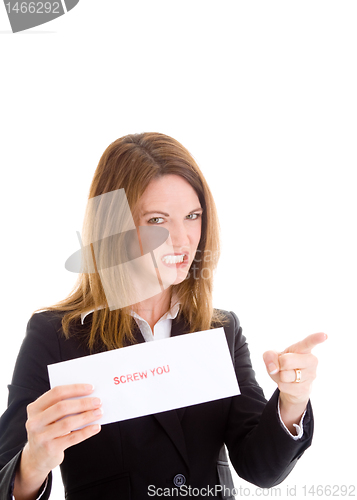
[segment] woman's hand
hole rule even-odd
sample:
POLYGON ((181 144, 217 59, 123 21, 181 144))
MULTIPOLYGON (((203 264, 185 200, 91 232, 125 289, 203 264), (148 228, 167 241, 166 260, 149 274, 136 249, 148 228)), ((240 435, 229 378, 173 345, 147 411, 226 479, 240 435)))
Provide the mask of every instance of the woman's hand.
POLYGON ((313 381, 316 377, 316 371, 318 360, 311 352, 314 347, 327 339, 327 335, 323 333, 316 333, 309 336, 303 340, 289 347, 282 352, 270 351, 265 352, 263 356, 267 370, 272 379, 277 383, 280 391, 280 409, 282 419, 289 430, 294 432, 293 424, 298 423, 308 403, 313 381))
POLYGON ((87 439, 100 431, 100 425, 87 425, 97 420, 102 416, 100 399, 87 397, 79 399, 67 399, 90 395, 93 391, 92 385, 82 384, 75 384, 55 387, 44 394, 27 407, 28 419, 26 423, 28 439, 21 456, 20 466, 16 474, 14 493, 16 500, 36 498, 36 494, 50 471, 62 462, 64 458, 64 450, 87 439))

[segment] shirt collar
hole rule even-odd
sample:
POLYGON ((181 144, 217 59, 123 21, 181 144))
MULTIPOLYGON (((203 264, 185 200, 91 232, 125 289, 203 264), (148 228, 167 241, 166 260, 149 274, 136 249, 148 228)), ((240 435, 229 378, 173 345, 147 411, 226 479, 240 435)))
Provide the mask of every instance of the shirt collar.
MULTIPOLYGON (((159 321, 163 320, 164 319, 174 319, 176 318, 179 311, 180 305, 180 303, 177 298, 173 295, 171 299, 170 308, 160 319, 159 321)), ((93 309, 87 312, 81 314, 81 324, 83 324, 85 317, 90 314, 94 312, 94 307, 93 309)), ((131 315, 135 318, 140 319, 138 320, 143 320, 143 318, 131 309, 131 315)), ((98 310, 102 309, 106 306, 100 306, 96 309, 98 310)))
POLYGON ((81 314, 81 324, 83 324, 85 317, 94 312, 96 309, 99 310, 104 308, 104 306, 99 306, 99 307, 95 309, 96 308, 94 308, 87 312, 81 314))
MULTIPOLYGON (((167 319, 175 319, 179 311, 180 305, 179 301, 171 300, 170 309, 157 321, 161 321, 167 319)), ((140 321, 146 321, 140 315, 135 312, 131 310, 131 314, 132 316, 140 321)))

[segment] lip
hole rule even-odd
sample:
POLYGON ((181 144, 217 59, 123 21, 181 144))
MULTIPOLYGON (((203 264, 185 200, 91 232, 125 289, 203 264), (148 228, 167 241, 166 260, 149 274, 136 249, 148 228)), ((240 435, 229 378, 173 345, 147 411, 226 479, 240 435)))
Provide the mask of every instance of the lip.
POLYGON ((161 260, 162 264, 170 268, 176 268, 187 267, 187 266, 189 262, 189 256, 187 252, 175 252, 173 253, 168 253, 163 255, 160 260, 161 260), (182 262, 174 263, 165 262, 163 259, 166 257, 171 256, 182 256, 180 255, 184 255, 184 257, 182 262))

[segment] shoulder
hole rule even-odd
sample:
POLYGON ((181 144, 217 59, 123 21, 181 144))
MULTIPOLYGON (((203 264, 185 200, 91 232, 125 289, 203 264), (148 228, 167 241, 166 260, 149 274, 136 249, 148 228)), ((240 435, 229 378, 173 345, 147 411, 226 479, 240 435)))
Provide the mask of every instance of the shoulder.
POLYGON ((235 328, 239 329, 240 327, 240 323, 239 319, 236 314, 232 311, 228 311, 223 309, 219 309, 215 308, 214 311, 213 317, 213 321, 216 325, 217 324, 221 322, 223 324, 220 326, 226 326, 231 328, 235 328))
POLYGON ((71 334, 68 339, 65 337, 62 326, 62 320, 65 314, 65 311, 60 311, 44 310, 31 316, 27 324, 26 333, 20 352, 25 351, 27 355, 29 352, 35 353, 49 364, 79 356, 87 354, 80 349, 79 335, 84 335, 86 328, 81 328, 80 321, 74 322, 71 326, 71 334))
MULTIPOLYGON (((58 341, 65 340, 65 337, 62 326, 62 321, 67 311, 45 310, 38 313, 34 313, 30 318, 27 324, 27 329, 26 334, 32 336, 41 336, 48 339, 56 337, 58 341)), ((88 324, 84 325, 81 322, 80 317, 70 321, 70 336, 76 337, 77 336, 83 335, 84 331, 88 331, 88 324)))
POLYGON ((234 312, 221 309, 214 309, 214 313, 212 325, 213 328, 223 327, 225 332, 226 337, 229 348, 232 354, 240 347, 246 344, 246 339, 242 333, 242 328, 240 324, 240 320, 234 312))
POLYGON ((42 393, 49 389, 47 366, 52 364, 88 354, 87 350, 80 345, 75 334, 67 340, 62 329, 62 319, 65 313, 60 311, 52 311, 46 310, 32 315, 27 323, 26 334, 23 340, 17 359, 15 366, 12 384, 24 387, 29 387, 38 393, 42 393))
POLYGON ((214 309, 212 324, 213 328, 223 327, 228 335, 231 335, 235 336, 241 332, 242 330, 239 319, 233 311, 229 311, 221 309, 214 309))
POLYGON ((45 352, 53 352, 58 350, 60 340, 63 335, 62 326, 62 321, 63 313, 48 311, 43 311, 38 313, 34 313, 30 318, 27 324, 26 331, 26 335, 22 346, 32 350, 35 349, 39 349, 42 354, 45 352))
POLYGON ((35 330, 40 331, 47 331, 50 329, 56 331, 61 330, 62 326, 62 319, 64 315, 64 312, 58 311, 45 310, 43 311, 34 313, 30 318, 27 325, 27 332, 31 332, 35 330))
POLYGON ((39 347, 43 353, 45 352, 56 358, 57 361, 62 361, 89 354, 86 346, 86 342, 89 325, 82 325, 80 319, 71 322, 70 327, 70 334, 67 338, 63 332, 62 321, 66 311, 45 310, 38 313, 33 314, 29 320, 27 325, 26 336, 24 342, 27 341, 34 348, 39 347))
POLYGON ((47 365, 61 361, 61 352, 59 340, 59 335, 56 330, 61 327, 61 319, 56 317, 48 311, 33 314, 27 323, 26 334, 22 342, 15 366, 12 382, 14 386, 27 387, 40 394, 49 389, 47 370, 47 365))
POLYGON ((63 314, 57 313, 50 311, 43 311, 38 313, 33 314, 28 321, 26 329, 26 335, 23 344, 27 345, 36 346, 40 344, 44 347, 48 344, 53 344, 53 342, 58 342, 58 339, 61 335, 62 328, 61 323, 63 314))
POLYGON ((239 320, 237 316, 233 311, 219 310, 214 310, 220 312, 220 317, 225 319, 225 324, 223 326, 232 360, 235 368, 240 387, 255 386, 259 387, 255 378, 255 374, 252 366, 248 344, 245 337, 242 332, 242 328, 239 320))

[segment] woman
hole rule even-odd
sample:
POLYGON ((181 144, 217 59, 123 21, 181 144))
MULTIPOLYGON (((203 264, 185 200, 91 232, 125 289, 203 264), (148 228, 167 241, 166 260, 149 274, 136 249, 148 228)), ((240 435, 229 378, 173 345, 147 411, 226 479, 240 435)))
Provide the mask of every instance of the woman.
POLYGON ((212 274, 219 256, 218 222, 213 198, 202 174, 188 151, 174 139, 156 132, 126 136, 112 143, 103 154, 93 178, 83 229, 81 274, 73 291, 66 300, 31 317, 15 368, 9 396, 9 407, 1 419, 1 498, 11 498, 12 488, 16 500, 47 499, 50 493, 52 469, 59 463, 68 500, 113 498, 141 500, 150 496, 188 496, 190 491, 197 497, 233 498, 233 486, 224 449, 226 444, 233 465, 240 476, 262 487, 271 487, 284 479, 311 442, 313 429, 312 413, 309 396, 317 362, 310 349, 326 339, 324 334, 315 334, 280 353, 270 351, 263 355, 268 371, 279 387, 267 403, 252 370, 248 349, 237 316, 231 312, 215 310, 212 306, 212 274), (223 325, 242 395, 105 425, 92 424, 102 415, 101 402, 91 397, 92 387, 81 384, 56 387, 50 390, 46 365, 102 351, 211 328, 223 325), (144 267, 130 267, 130 262, 141 255, 144 267), (157 227, 166 228, 165 238, 158 232, 157 227))

